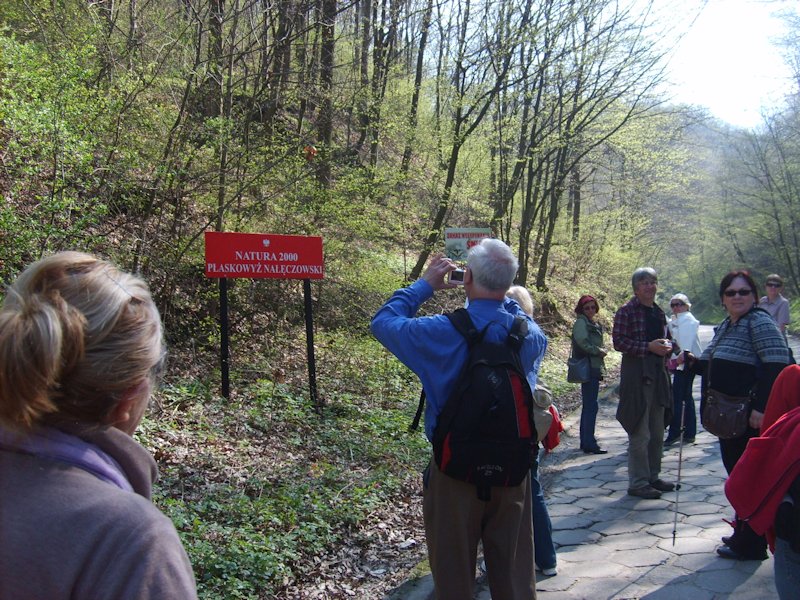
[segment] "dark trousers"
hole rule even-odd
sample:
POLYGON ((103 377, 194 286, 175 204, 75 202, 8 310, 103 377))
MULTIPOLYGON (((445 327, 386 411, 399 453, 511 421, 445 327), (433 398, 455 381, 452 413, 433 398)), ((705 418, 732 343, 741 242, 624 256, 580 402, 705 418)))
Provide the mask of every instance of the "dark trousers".
POLYGON ((556 552, 552 537, 552 524, 545 501, 541 484, 538 478, 538 461, 531 470, 532 509, 533 521, 535 562, 542 570, 556 567, 557 563, 556 552))
POLYGON ((679 370, 674 373, 672 390, 673 396, 673 416, 669 426, 667 437, 672 440, 680 437, 682 427, 681 420, 683 416, 683 439, 692 439, 696 437, 697 426, 695 405, 692 390, 695 374, 684 370, 679 370))
MULTIPOLYGON (((727 546, 743 556, 760 556, 765 552, 767 545, 766 538, 754 532, 751 527, 737 516, 734 528, 734 533, 727 546)), ((744 452, 750 438, 759 436, 759 431, 748 427, 746 433, 741 437, 725 440, 719 439, 721 456, 727 472, 729 475, 744 452)))
POLYGON ((590 381, 581 384, 582 402, 582 407, 580 419, 580 448, 590 450, 598 449, 598 443, 595 436, 596 421, 599 408, 598 401, 600 377, 600 371, 592 368, 590 381))

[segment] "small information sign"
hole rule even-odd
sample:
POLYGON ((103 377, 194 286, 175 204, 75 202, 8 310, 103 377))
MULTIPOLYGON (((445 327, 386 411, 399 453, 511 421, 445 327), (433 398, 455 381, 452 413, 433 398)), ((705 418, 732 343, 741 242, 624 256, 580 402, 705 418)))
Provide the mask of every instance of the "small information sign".
POLYGON ((483 239, 491 236, 491 229, 487 228, 445 228, 445 255, 452 260, 457 261, 466 261, 469 249, 473 246, 479 243, 483 239))

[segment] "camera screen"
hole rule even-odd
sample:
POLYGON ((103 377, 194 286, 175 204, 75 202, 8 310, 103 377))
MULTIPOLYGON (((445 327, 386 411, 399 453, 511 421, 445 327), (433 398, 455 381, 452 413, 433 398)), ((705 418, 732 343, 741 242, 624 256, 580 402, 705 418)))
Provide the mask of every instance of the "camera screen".
POLYGON ((449 277, 449 281, 452 283, 463 283, 464 277, 464 269, 457 269, 450 272, 449 277))

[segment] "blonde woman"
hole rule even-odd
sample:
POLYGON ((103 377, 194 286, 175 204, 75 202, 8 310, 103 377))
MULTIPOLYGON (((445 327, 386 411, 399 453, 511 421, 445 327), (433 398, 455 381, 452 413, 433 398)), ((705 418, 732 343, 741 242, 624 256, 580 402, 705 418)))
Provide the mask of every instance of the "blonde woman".
MULTIPOLYGON (((552 523, 544 497, 542 487, 538 477, 538 459, 531 471, 532 509, 534 536, 534 546, 535 564, 542 574, 549 577, 557 574, 557 558, 555 546, 552 537, 552 523)), ((518 285, 513 285, 505 295, 517 301, 523 311, 533 318, 534 305, 530 294, 526 288, 518 285)))
POLYGON ((144 281, 85 253, 63 252, 31 264, 8 290, 0 314, 0 573, 0 598, 37 598, 196 599, 195 583, 190 564, 172 522, 150 503, 151 487, 158 471, 151 455, 131 437, 143 416, 164 357, 160 317, 144 281))

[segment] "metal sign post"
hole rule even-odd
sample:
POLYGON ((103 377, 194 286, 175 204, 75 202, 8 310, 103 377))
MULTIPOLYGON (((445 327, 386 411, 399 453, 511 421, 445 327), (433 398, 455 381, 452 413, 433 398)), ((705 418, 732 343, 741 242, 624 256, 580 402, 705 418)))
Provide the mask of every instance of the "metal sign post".
POLYGON ((228 306, 228 293, 227 278, 220 278, 219 284, 220 302, 220 357, 221 379, 221 393, 223 397, 228 398, 230 394, 229 373, 229 329, 228 306))
POLYGON ((318 399, 316 381, 316 372, 313 333, 313 309, 311 293, 311 279, 304 279, 303 282, 305 313, 306 332, 307 344, 308 369, 310 398, 312 403, 318 413, 322 413, 322 406, 318 399))
POLYGON ((323 279, 324 273, 322 237, 220 232, 205 232, 205 273, 207 277, 219 278, 221 343, 220 361, 222 374, 222 396, 229 398, 229 335, 227 277, 258 278, 304 279, 304 301, 311 400, 317 411, 321 410, 317 395, 313 334, 313 319, 311 293, 311 279, 323 279))

